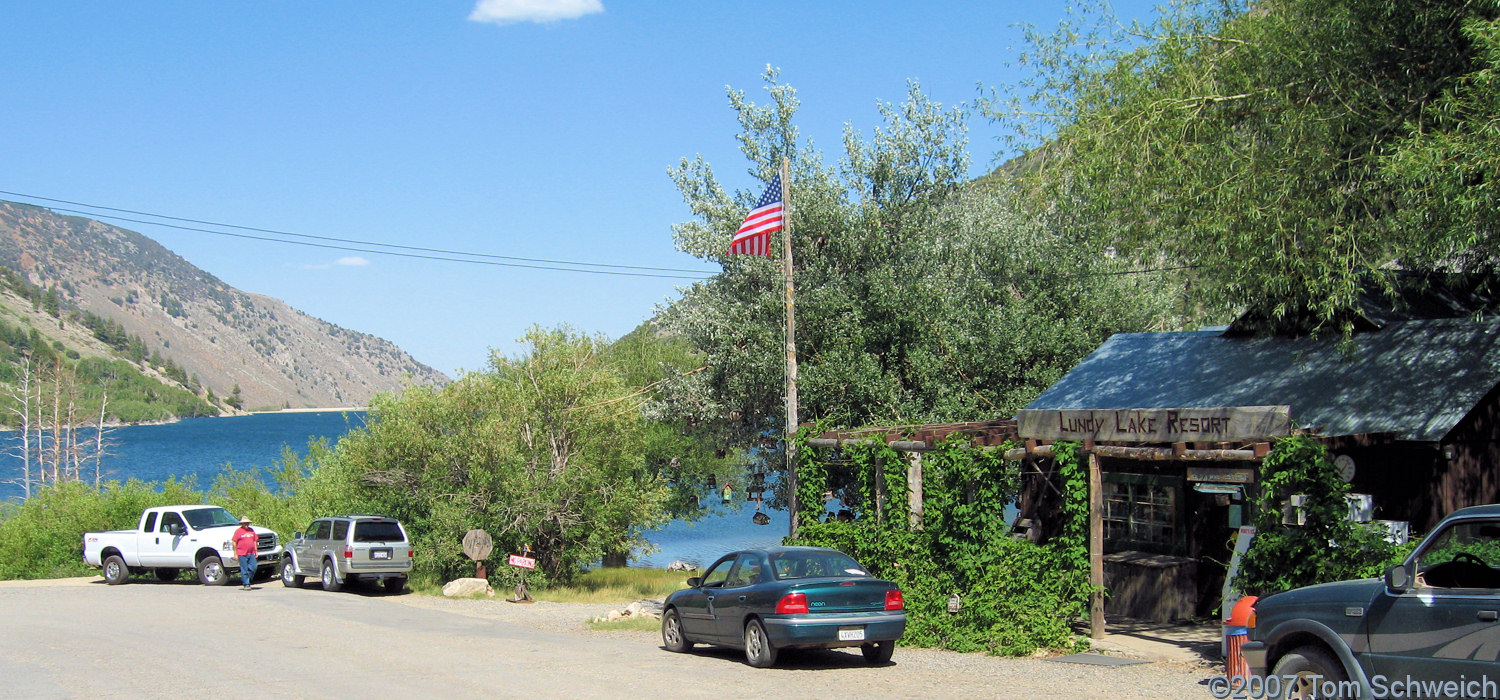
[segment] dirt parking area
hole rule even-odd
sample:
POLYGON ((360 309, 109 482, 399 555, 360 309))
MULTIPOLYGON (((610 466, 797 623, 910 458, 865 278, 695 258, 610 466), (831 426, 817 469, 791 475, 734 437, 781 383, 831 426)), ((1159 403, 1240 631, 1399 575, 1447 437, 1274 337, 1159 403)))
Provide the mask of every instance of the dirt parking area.
POLYGON ((657 634, 633 631, 598 632, 585 629, 585 620, 614 606, 545 603, 518 605, 496 600, 452 600, 410 594, 387 596, 372 592, 325 593, 317 588, 289 589, 274 581, 245 592, 237 587, 209 588, 186 582, 139 581, 112 588, 95 579, 0 583, 0 696, 28 698, 199 696, 218 692, 232 696, 304 697, 587 698, 1112 698, 1209 698, 1206 679, 1218 671, 1202 665, 1164 662, 1108 667, 898 647, 893 663, 872 668, 856 651, 784 652, 775 669, 746 667, 737 651, 699 647, 687 655, 663 651, 657 634))

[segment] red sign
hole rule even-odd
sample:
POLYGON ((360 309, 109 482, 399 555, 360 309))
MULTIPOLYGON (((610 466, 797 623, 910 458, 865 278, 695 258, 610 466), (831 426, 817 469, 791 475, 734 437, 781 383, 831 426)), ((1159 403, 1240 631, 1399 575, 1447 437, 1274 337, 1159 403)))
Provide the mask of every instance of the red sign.
POLYGON ((529 569, 534 569, 536 565, 536 559, 513 554, 509 556, 508 563, 513 566, 529 569))

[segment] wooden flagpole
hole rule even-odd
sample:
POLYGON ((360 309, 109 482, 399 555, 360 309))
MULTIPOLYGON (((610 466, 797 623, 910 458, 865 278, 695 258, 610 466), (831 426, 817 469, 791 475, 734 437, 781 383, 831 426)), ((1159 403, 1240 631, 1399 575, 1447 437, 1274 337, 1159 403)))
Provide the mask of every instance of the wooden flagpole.
POLYGON ((795 339, 793 265, 790 194, 791 184, 788 158, 784 156, 781 168, 784 251, 783 259, 784 275, 786 333, 785 337, 786 359, 786 420, 785 447, 788 480, 789 536, 796 537, 798 533, 798 482, 796 470, 796 446, 794 437, 799 425, 798 416, 797 370, 795 339))

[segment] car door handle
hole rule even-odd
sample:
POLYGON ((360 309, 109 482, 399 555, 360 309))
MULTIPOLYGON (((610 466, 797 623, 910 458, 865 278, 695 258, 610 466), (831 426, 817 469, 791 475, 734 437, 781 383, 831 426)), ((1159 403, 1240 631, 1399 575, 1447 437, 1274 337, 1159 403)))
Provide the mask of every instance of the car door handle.
POLYGON ((1494 610, 1480 610, 1477 615, 1478 620, 1488 622, 1492 622, 1500 620, 1500 613, 1494 610))
POLYGON ((710 604, 711 603, 715 600, 715 596, 709 595, 711 596, 707 596, 707 600, 710 604))
POLYGON ((739 596, 738 597, 738 601, 741 602, 745 602, 747 598, 747 596, 743 595, 739 596))

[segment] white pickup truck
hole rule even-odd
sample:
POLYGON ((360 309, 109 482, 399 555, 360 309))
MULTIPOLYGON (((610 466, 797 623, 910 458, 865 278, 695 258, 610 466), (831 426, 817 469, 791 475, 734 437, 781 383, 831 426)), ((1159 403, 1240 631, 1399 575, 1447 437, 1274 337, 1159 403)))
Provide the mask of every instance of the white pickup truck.
MULTIPOLYGON (((199 581, 205 585, 222 585, 230 579, 230 571, 240 569, 231 538, 238 525, 238 519, 221 507, 209 505, 185 505, 150 508, 144 511, 136 529, 89 533, 83 535, 83 558, 89 566, 102 567, 105 581, 112 586, 125 583, 133 573, 139 575, 152 570, 159 580, 174 580, 183 569, 195 570, 199 581)), ((283 550, 274 531, 253 527, 258 536, 257 573, 274 573, 278 568, 283 550)))

